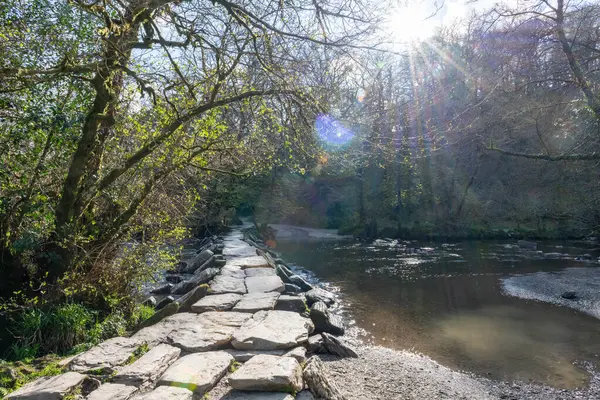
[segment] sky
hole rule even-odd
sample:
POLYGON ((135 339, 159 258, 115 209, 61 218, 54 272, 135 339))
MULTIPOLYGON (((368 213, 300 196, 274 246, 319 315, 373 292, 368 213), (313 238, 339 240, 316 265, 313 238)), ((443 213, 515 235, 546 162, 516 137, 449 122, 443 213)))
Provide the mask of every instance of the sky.
POLYGON ((499 0, 399 0, 395 9, 391 11, 387 22, 389 29, 393 34, 396 41, 401 42, 409 42, 417 40, 423 40, 432 35, 438 26, 451 24, 458 19, 466 18, 475 10, 484 10, 493 7, 499 0))

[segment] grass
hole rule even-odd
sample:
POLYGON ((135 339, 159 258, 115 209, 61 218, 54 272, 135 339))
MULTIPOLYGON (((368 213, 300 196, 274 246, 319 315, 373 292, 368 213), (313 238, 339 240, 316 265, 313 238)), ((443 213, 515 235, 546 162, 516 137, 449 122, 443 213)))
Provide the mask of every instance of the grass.
MULTIPOLYGON (((155 312, 153 308, 140 305, 126 319, 120 311, 111 314, 98 321, 98 314, 77 303, 65 303, 60 305, 44 309, 34 308, 24 311, 13 320, 11 331, 15 337, 15 341, 11 346, 8 356, 12 361, 4 361, 0 359, 0 398, 18 389, 25 384, 41 377, 61 374, 65 370, 57 363, 66 355, 74 355, 87 350, 100 342, 112 337, 125 335, 127 329, 148 318, 155 312)), ((131 364, 149 350, 148 344, 142 344, 128 360, 131 364)), ((71 393, 66 398, 77 398, 77 393, 71 393)), ((98 375, 104 375, 105 371, 98 371, 98 375)))
POLYGON ((231 374, 240 368, 242 364, 240 362, 233 360, 230 364, 229 369, 228 369, 231 374))
POLYGON ((131 364, 136 361, 142 356, 150 350, 150 349, 147 343, 143 343, 137 348, 129 358, 127 361, 127 364, 131 364))
POLYGON ((64 368, 59 365, 60 358, 54 355, 50 355, 41 359, 11 362, 0 362, 0 396, 5 396, 9 393, 18 389, 28 383, 41 377, 58 375, 64 372, 64 368))

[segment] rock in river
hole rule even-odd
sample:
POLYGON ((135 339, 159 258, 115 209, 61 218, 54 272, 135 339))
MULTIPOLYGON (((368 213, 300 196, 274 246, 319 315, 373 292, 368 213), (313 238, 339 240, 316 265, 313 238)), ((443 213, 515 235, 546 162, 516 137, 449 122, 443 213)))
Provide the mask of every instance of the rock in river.
POLYGON ((341 318, 330 313, 325 303, 318 301, 311 306, 310 313, 310 318, 314 324, 316 332, 325 332, 337 335, 343 335, 345 330, 341 318))
POLYGON ((572 291, 568 291, 561 294, 561 296, 562 298, 570 300, 573 300, 577 298, 577 296, 576 292, 572 291))
POLYGON ((324 303, 328 306, 334 304, 335 300, 334 294, 323 289, 319 288, 314 288, 305 294, 307 302, 309 306, 319 301, 324 303))

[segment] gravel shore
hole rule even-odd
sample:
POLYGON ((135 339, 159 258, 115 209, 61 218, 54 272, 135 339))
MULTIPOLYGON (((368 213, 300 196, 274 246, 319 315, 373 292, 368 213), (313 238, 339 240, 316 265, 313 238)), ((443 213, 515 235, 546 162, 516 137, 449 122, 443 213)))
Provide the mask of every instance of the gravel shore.
POLYGON ((600 378, 593 373, 589 386, 579 390, 569 390, 555 389, 547 386, 518 382, 511 383, 495 381, 456 371, 443 366, 428 357, 405 351, 397 351, 381 347, 363 346, 357 349, 360 358, 356 359, 347 358, 343 359, 329 355, 321 356, 337 384, 349 400, 381 400, 404 399, 426 400, 441 399, 462 399, 485 400, 492 399, 515 400, 583 400, 600 399, 600 378))
POLYGON ((521 298, 546 302, 575 309, 600 319, 600 267, 579 267, 577 268, 568 268, 559 272, 538 272, 530 274, 513 276, 502 280, 503 290, 509 295, 521 298), (564 292, 575 292, 575 299, 565 299, 561 297, 564 292))

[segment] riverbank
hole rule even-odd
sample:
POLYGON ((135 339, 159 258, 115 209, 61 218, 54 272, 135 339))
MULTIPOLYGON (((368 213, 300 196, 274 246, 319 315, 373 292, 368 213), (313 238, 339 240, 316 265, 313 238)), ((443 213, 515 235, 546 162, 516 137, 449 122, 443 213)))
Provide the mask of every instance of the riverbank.
POLYGON ((426 356, 406 351, 398 351, 381 347, 362 346, 357 348, 359 359, 340 359, 330 356, 323 356, 326 366, 348 400, 435 399, 502 400, 587 400, 600 398, 600 376, 591 369, 592 377, 588 387, 575 390, 556 389, 548 386, 521 382, 508 382, 496 381, 453 370, 443 366, 426 356))
POLYGON ((538 272, 531 274, 520 275, 503 279, 503 288, 508 295, 524 299, 540 301, 571 308, 593 316, 600 319, 600 268, 585 267, 569 268, 562 271, 550 272, 538 272))

